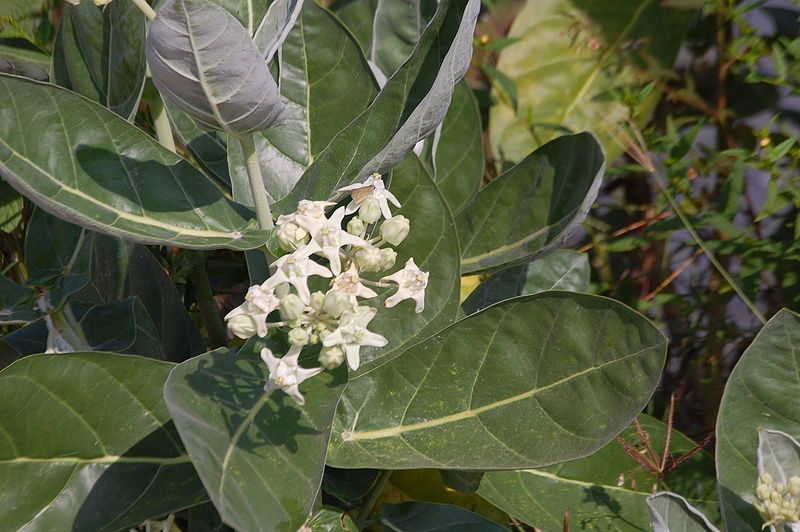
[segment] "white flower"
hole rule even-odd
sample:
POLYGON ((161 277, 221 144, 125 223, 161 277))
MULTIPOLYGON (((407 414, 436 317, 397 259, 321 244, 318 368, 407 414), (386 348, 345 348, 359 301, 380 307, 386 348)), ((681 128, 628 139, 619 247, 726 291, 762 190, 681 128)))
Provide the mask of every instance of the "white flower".
POLYGON ((298 327, 291 330, 288 335, 288 340, 292 345, 303 346, 307 345, 310 341, 311 335, 308 330, 298 327))
POLYGON ((330 347, 322 347, 318 359, 322 366, 327 369, 334 369, 340 365, 344 360, 344 352, 340 346, 332 346, 330 347))
POLYGON ((416 303, 416 312, 419 313, 424 310, 424 294, 428 281, 429 273, 421 271, 414 262, 412 257, 406 263, 404 268, 392 275, 382 278, 380 282, 392 281, 398 284, 397 292, 386 300, 385 304, 387 308, 393 307, 398 303, 406 299, 413 299, 416 303))
POLYGON ((373 173, 366 181, 341 188, 335 192, 351 192, 352 201, 348 205, 346 209, 346 214, 351 214, 357 211, 361 204, 368 199, 373 198, 379 201, 382 214, 387 220, 393 218, 387 202, 390 201, 399 209, 401 205, 397 199, 385 186, 381 175, 377 173, 373 173))
POLYGON ((390 244, 396 246, 403 242, 410 232, 410 222, 405 216, 399 215, 383 223, 380 229, 381 238, 390 244))
POLYGON ((330 270, 316 263, 309 259, 309 247, 307 246, 296 251, 289 255, 284 256, 273 262, 276 269, 275 273, 261 285, 264 290, 272 289, 283 283, 289 283, 295 287, 301 300, 307 305, 310 300, 310 293, 307 282, 309 276, 315 275, 328 278, 332 277, 330 270))
POLYGON ((281 298, 279 307, 281 315, 284 320, 290 321, 297 320, 304 312, 306 308, 306 304, 295 294, 290 293, 281 298))
POLYGON ((303 228, 292 222, 287 222, 277 226, 276 233, 276 237, 281 248, 286 251, 291 252, 296 250, 305 245, 309 239, 309 233, 303 228))
POLYGON ((358 218, 369 224, 377 222, 383 215, 380 201, 374 198, 369 198, 360 203, 358 210, 358 218))
POLYGON ((351 263, 349 269, 336 277, 331 284, 333 288, 342 292, 348 295, 353 305, 357 304, 357 297, 368 298, 376 297, 379 294, 362 284, 355 263, 351 263))
POLYGON ((376 333, 367 330, 366 326, 376 314, 376 309, 362 306, 353 311, 345 313, 341 318, 338 328, 323 339, 323 346, 328 347, 339 345, 344 347, 347 361, 351 369, 356 370, 360 364, 360 346, 384 347, 388 342, 386 338, 376 333))
POLYGON ((341 316, 345 312, 352 309, 352 304, 349 296, 343 292, 331 289, 325 296, 323 307, 323 310, 332 317, 337 318, 341 316))
POLYGON ((335 276, 341 274, 341 267, 340 248, 345 245, 366 246, 367 242, 360 238, 344 231, 341 227, 343 219, 345 215, 345 208, 341 207, 334 212, 330 219, 325 222, 316 232, 312 233, 312 240, 305 249, 312 253, 316 253, 322 255, 328 259, 330 263, 330 269, 335 276))
POLYGON ((254 285, 249 288, 245 298, 245 302, 228 313, 224 318, 230 331, 239 338, 246 339, 256 334, 263 337, 267 334, 268 328, 266 322, 268 314, 277 309, 280 301, 275 295, 273 290, 266 289, 258 285, 254 285))
POLYGON ((380 271, 384 262, 384 257, 379 248, 368 244, 367 246, 357 249, 354 255, 354 260, 361 272, 375 272, 380 271))
POLYGON ((293 213, 289 215, 283 215, 279 217, 276 223, 278 227, 291 223, 295 224, 312 234, 318 230, 326 221, 325 208, 331 206, 335 205, 335 203, 324 201, 319 201, 301 200, 298 204, 297 210, 293 213))
POLYGON ((264 348, 261 352, 261 358, 266 364, 270 372, 269 379, 264 387, 265 392, 278 388, 291 397, 300 405, 305 405, 305 400, 298 387, 303 381, 321 373, 323 368, 306 369, 298 365, 298 361, 302 346, 292 345, 287 354, 282 358, 278 358, 273 355, 270 349, 264 348))

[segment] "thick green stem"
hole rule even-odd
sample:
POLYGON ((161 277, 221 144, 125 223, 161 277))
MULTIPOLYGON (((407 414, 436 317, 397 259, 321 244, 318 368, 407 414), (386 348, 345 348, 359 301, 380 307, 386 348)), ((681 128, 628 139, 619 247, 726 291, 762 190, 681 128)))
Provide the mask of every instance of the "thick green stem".
POLYGON ((209 346, 215 348, 226 344, 227 340, 226 328, 221 318, 215 302, 213 292, 207 271, 203 251, 192 252, 193 266, 190 275, 191 280, 195 287, 196 293, 196 298, 202 322, 205 325, 209 346))
POLYGON ((149 5, 146 0, 132 0, 135 5, 144 13, 148 20, 152 21, 156 18, 156 13, 149 5))
POLYGON ((272 229, 274 225, 266 191, 254 144, 252 135, 240 137, 239 139, 245 159, 249 180, 250 187, 256 212, 258 222, 261 229, 272 229))
POLYGON ((391 470, 383 470, 376 481, 369 494, 367 499, 362 507, 355 520, 358 529, 361 530, 365 527, 366 523, 373 508, 390 477, 393 471, 391 470))
POLYGON ((166 112, 163 100, 159 97, 155 97, 150 101, 151 109, 151 114, 154 124, 156 135, 159 142, 165 147, 176 154, 176 148, 170 122, 166 112))

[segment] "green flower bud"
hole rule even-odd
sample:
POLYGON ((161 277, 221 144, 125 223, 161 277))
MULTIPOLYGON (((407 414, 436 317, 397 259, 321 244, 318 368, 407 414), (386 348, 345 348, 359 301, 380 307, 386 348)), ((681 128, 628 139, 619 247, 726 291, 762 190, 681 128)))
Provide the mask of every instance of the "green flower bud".
POLYGON ((383 263, 383 258, 380 249, 369 244, 368 246, 360 248, 355 252, 354 260, 360 271, 365 272, 375 272, 380 271, 383 263))
POLYGON ((255 335, 257 331, 257 325, 255 320, 250 314, 240 314, 231 318, 227 323, 228 330, 237 337, 243 339, 247 339, 255 335))
POLYGON ((366 232, 366 225, 362 219, 358 217, 354 217, 347 223, 346 231, 351 234, 359 237, 363 237, 366 232))
POLYGON ((286 251, 290 252, 294 251, 303 246, 310 240, 310 235, 306 230, 292 222, 288 222, 278 226, 276 229, 276 237, 281 248, 286 251))
POLYGON ((310 333, 306 329, 302 328, 295 328, 290 331, 288 336, 289 342, 293 345, 300 346, 304 346, 308 344, 310 340, 310 333))
POLYGON ((377 222, 382 217, 380 202, 374 198, 369 198, 362 202, 359 208, 358 215, 359 218, 368 224, 377 222))
POLYGON ((405 217, 401 215, 387 220, 382 224, 380 232, 381 238, 385 241, 394 246, 398 245, 408 236, 410 229, 410 221, 405 217))
POLYGON ((325 294, 319 291, 318 291, 311 294, 311 298, 310 305, 315 312, 320 312, 323 307, 325 299, 325 294))
POLYGON ((333 369, 341 365, 344 360, 344 352, 340 346, 332 346, 330 347, 323 347, 320 352, 319 361, 322 366, 327 369, 333 369))
POLYGON ((330 290, 325 296, 323 308, 325 312, 335 318, 340 317, 345 311, 350 310, 352 306, 348 295, 338 290, 330 290))
POLYGON ((393 249, 389 248, 381 249, 381 270, 389 270, 395 265, 397 254, 393 249))
POLYGON ((279 308, 282 318, 288 321, 297 320, 303 313, 305 309, 305 305, 298 295, 290 293, 281 298, 279 308))

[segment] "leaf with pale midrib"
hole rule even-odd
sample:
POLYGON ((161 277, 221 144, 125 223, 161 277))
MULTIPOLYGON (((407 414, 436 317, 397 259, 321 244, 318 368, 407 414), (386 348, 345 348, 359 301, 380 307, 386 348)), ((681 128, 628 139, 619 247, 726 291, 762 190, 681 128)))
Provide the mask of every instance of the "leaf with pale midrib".
POLYGON ((762 329, 734 367, 724 391, 716 428, 716 452, 720 499, 726 530, 760 529, 763 521, 753 505, 753 491, 758 478, 757 463, 758 427, 782 431, 796 439, 800 439, 800 387, 796 378, 800 373, 800 315, 785 309, 777 313, 762 329))
POLYGON ((679 495, 669 492, 662 492, 647 497, 647 503, 651 518, 653 532, 719 532, 700 511, 693 507, 689 501, 679 495))
POLYGON ((35 355, 16 362, 0 373, 0 490, 4 495, 4 510, 0 515, 0 527, 4 530, 71 530, 92 532, 109 531, 131 527, 150 517, 173 512, 202 502, 206 495, 170 419, 162 398, 160 386, 172 368, 173 364, 132 356, 107 353, 73 353, 57 355, 35 355))
MULTIPOLYGON (((347 378, 345 366, 319 375, 302 383, 300 389, 307 403, 301 407, 280 390, 267 394, 262 389, 270 373, 258 354, 264 343, 252 341, 236 354, 222 348, 177 365, 164 386, 164 397, 183 441, 211 498, 225 523, 243 532, 267 530, 295 532, 303 523, 312 509, 321 483, 332 416, 347 378)), ((288 348, 273 339, 269 341, 274 353, 280 357, 288 348)), ((305 366, 316 365, 316 356, 303 361, 305 366)))
POLYGON ((228 201, 215 185, 186 161, 159 145, 154 139, 103 107, 64 89, 11 76, 0 75, 0 173, 16 189, 37 205, 60 218, 105 233, 146 244, 169 244, 198 249, 228 248, 241 250, 259 247, 268 239, 268 233, 254 229, 252 213, 228 201), (53 152, 70 154, 64 157, 52 157, 53 152))
POLYGON ((562 292, 550 292, 509 300, 460 321, 360 375, 352 376, 336 414, 327 463, 336 467, 372 467, 398 469, 426 467, 481 470, 539 467, 585 456, 599 449, 629 424, 647 402, 657 385, 667 349, 665 339, 649 321, 620 303, 602 297, 562 292))

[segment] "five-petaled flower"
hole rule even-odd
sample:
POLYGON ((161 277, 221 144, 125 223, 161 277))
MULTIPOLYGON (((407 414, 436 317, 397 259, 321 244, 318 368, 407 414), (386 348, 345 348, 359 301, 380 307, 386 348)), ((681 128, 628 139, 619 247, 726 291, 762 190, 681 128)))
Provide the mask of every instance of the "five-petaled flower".
POLYGON ((357 305, 357 297, 366 298, 376 297, 377 293, 363 284, 360 277, 355 263, 351 263, 349 269, 336 277, 331 284, 334 289, 342 292, 348 295, 353 305, 357 305))
POLYGON ((391 281, 397 283, 398 287, 397 292, 388 298, 385 303, 387 308, 393 307, 405 299, 413 299, 416 303, 416 312, 419 313, 424 310, 424 293, 427 286, 429 274, 419 269, 411 257, 406 263, 403 269, 389 276, 382 278, 380 282, 391 281))
POLYGON ((332 277, 331 271, 327 268, 312 261, 309 257, 310 249, 306 246, 289 255, 285 255, 274 262, 276 270, 274 274, 263 283, 262 288, 266 290, 273 289, 282 284, 287 282, 295 287, 300 298, 306 305, 310 303, 310 291, 308 287, 308 277, 314 275, 328 278, 332 277))
POLYGON ((249 288, 245 298, 245 302, 228 313, 224 318, 233 334, 242 339, 246 339, 256 334, 261 337, 266 336, 268 329, 266 320, 269 313, 277 309, 280 301, 275 295, 272 289, 265 289, 261 286, 255 285, 249 288))
POLYGON ((345 208, 341 207, 334 212, 330 219, 323 223, 316 232, 312 233, 312 241, 305 247, 307 253, 314 253, 319 254, 327 258, 330 264, 330 269, 335 276, 341 274, 341 265, 340 248, 347 245, 364 246, 369 245, 363 239, 346 232, 341 228, 343 219, 345 215, 345 208))
POLYGON ((308 369, 300 366, 298 362, 302 346, 292 345, 286 355, 281 358, 275 357, 270 349, 266 348, 261 350, 261 357, 269 369, 269 378, 264 387, 265 392, 275 389, 280 389, 301 405, 305 405, 305 399, 299 390, 299 384, 308 379, 319 374, 324 370, 320 367, 308 369))
POLYGON ((328 347, 339 345, 344 347, 347 362, 351 369, 357 370, 360 364, 360 346, 384 347, 388 342, 386 338, 376 333, 367 330, 366 327, 378 311, 370 307, 360 306, 353 311, 349 311, 342 315, 338 328, 323 339, 323 346, 328 347))
POLYGON ((340 188, 335 192, 351 192, 352 201, 346 206, 346 214, 351 214, 357 211, 361 204, 368 199, 373 198, 379 202, 382 214, 387 220, 393 218, 388 203, 389 201, 400 209, 401 205, 397 198, 386 188, 381 175, 377 173, 374 173, 366 179, 363 183, 358 183, 340 188), (360 193, 363 189, 364 193, 360 193))

